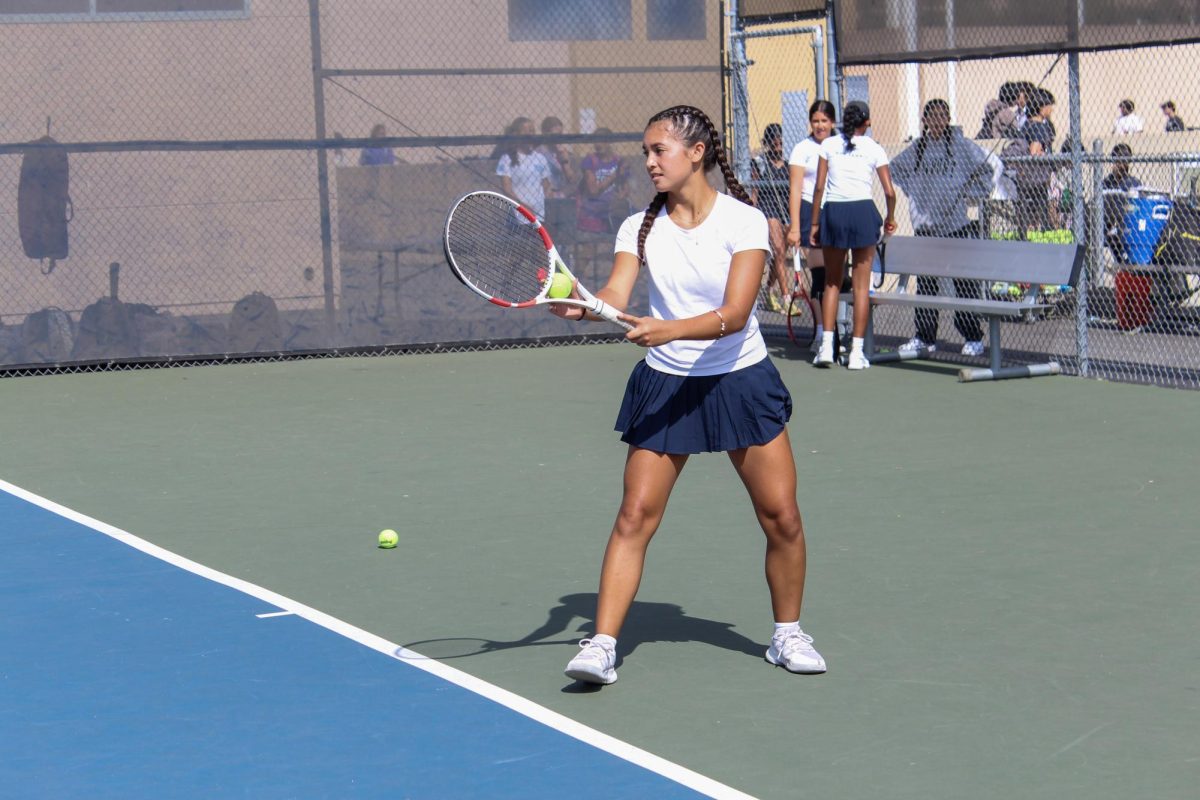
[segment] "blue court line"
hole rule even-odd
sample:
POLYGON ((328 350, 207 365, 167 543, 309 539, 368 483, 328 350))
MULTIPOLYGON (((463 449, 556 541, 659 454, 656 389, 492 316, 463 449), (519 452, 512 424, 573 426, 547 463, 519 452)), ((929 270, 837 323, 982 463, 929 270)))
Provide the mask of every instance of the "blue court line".
POLYGON ((22 797, 195 797, 610 798, 747 797, 740 792, 639 750, 434 661, 397 659, 398 646, 263 589, 181 558, 142 540, 0 481, 0 791, 22 797))

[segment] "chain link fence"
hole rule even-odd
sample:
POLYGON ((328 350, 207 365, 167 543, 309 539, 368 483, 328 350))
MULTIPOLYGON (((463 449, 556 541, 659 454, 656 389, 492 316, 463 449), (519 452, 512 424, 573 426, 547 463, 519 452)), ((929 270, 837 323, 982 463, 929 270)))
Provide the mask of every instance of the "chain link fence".
POLYGON ((364 0, 0 0, 0 81, 6 101, 0 138, 0 367, 14 371, 66 364, 99 364, 385 348, 489 346, 512 341, 595 337, 601 326, 577 326, 541 312, 503 312, 473 298, 449 276, 439 244, 444 215, 454 198, 472 189, 503 189, 497 166, 507 155, 513 191, 544 213, 555 241, 585 284, 601 284, 610 265, 614 225, 654 193, 640 166, 641 131, 647 117, 670 104, 691 103, 723 116, 722 19, 718 2, 508 0, 485 4, 461 0, 423 6, 364 0))
MULTIPOLYGON (((1078 287, 995 284, 957 287, 982 297, 1017 299, 1031 293, 1050 307, 1044 314, 1003 325, 1006 359, 1029 363, 1057 360, 1067 372, 1102 378, 1200 389, 1200 89, 1187 76, 1200 65, 1200 45, 1179 45, 1086 53, 1079 55, 1078 96, 1082 150, 1075 155, 1069 142, 1071 98, 1069 58, 1049 56, 845 68, 837 91, 843 101, 866 100, 872 109, 872 135, 888 152, 897 186, 899 234, 952 235, 1053 242, 1082 241, 1087 248, 1087 273, 1078 287), (972 172, 963 160, 985 161, 983 190, 967 186, 972 172)), ((755 27, 745 41, 747 102, 742 123, 753 148, 750 174, 764 157, 764 134, 773 123, 782 129, 782 159, 808 134, 808 103, 826 95, 813 68, 813 43, 823 34, 823 23, 820 31, 799 31, 787 23, 755 27)), ((881 306, 875 310, 875 329, 882 345, 898 347, 917 337, 937 346, 935 358, 973 364, 987 360, 971 342, 986 338, 978 323, 966 317, 881 306)), ((797 344, 806 348, 814 330, 810 309, 798 307, 790 329, 797 344)), ((787 194, 786 181, 774 181, 775 190, 787 194)))

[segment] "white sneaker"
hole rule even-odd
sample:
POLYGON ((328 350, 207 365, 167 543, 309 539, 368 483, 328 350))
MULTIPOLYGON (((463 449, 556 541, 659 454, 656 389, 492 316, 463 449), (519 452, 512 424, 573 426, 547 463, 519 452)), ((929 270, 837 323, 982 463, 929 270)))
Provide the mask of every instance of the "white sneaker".
POLYGON ((961 352, 962 355, 973 356, 983 356, 985 349, 982 341, 967 341, 964 345, 961 352))
POLYGON ((919 337, 914 337, 898 347, 900 351, 911 351, 918 352, 924 350, 931 352, 936 351, 936 344, 928 344, 919 337))
POLYGON ((870 367, 869 361, 861 350, 852 350, 847 361, 846 367, 850 370, 864 370, 870 367))
POLYGON ((834 361, 833 345, 831 341, 822 341, 821 345, 813 362, 817 367, 827 368, 833 365, 834 361))
POLYGON ((824 659, 812 646, 813 638, 798 627, 774 636, 764 659, 775 665, 782 666, 790 672, 804 674, 817 674, 826 672, 826 664, 824 659))
POLYGON ((613 649, 585 638, 579 642, 580 652, 570 661, 565 670, 565 675, 575 680, 586 683, 606 685, 615 683, 618 677, 615 667, 616 654, 613 649))

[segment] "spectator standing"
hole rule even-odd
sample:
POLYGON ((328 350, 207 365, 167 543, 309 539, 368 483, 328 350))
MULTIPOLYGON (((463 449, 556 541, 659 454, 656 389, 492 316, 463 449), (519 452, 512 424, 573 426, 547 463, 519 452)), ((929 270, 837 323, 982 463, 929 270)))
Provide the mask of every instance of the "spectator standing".
MULTIPOLYGON (((579 179, 578 172, 574 167, 570 150, 565 144, 543 144, 537 149, 546 160, 551 170, 550 187, 550 196, 558 198, 568 197, 574 194, 579 179)), ((564 124, 558 117, 548 116, 541 123, 542 135, 557 136, 564 133, 564 124)))
POLYGON ((1175 103, 1171 100, 1166 100, 1160 107, 1166 119, 1165 128, 1165 132, 1181 132, 1186 130, 1186 126, 1182 118, 1178 115, 1175 103))
POLYGON ((545 157, 533 148, 534 122, 526 117, 517 117, 504 131, 505 138, 496 171, 501 178, 503 192, 522 203, 540 218, 545 217, 545 197, 550 188, 551 169, 545 157))
MULTIPOLYGON (((360 154, 359 165, 364 166, 392 165, 396 163, 396 158, 392 148, 384 146, 375 146, 362 149, 360 154)), ((382 139, 386 137, 386 127, 380 123, 373 126, 370 132, 370 139, 382 139)))
MULTIPOLYGON (((951 126, 949 105, 944 99, 932 99, 924 107, 922 117, 923 134, 890 163, 892 179, 909 197, 909 212, 915 236, 959 238, 980 238, 979 222, 968 219, 967 210, 969 203, 987 198, 992 188, 992 167, 984 150, 964 137, 961 131, 951 126)), ((937 348, 938 313, 935 309, 917 308, 915 312, 915 336, 900 348, 917 351, 937 348)), ((984 353, 982 324, 978 315, 956 311, 954 325, 964 338, 963 355, 979 356, 984 353)), ((980 298, 980 286, 976 280, 954 280, 957 297, 980 298)), ((917 283, 917 294, 934 295, 938 294, 938 278, 920 277, 917 283)))
POLYGON ((1134 113, 1135 105, 1131 99, 1123 99, 1118 105, 1119 115, 1114 124, 1113 135, 1128 135, 1142 132, 1144 128, 1143 122, 1139 116, 1134 113))
MULTIPOLYGON (((1049 195, 1053 165, 1026 161, 1017 164, 1014 169, 1019 200, 1025 228, 1046 229, 1050 220, 1049 195)), ((1038 88, 1033 91, 1030 101, 1030 116, 1022 131, 1022 154, 1037 157, 1044 157, 1053 154, 1054 126, 1050 119, 1054 108, 1055 98, 1048 90, 1038 88)), ((1010 152, 1007 146, 1004 152, 1010 152)))
POLYGON ((765 185, 754 185, 751 194, 752 202, 767 218, 772 257, 767 285, 768 289, 767 299, 772 312, 787 313, 791 304, 791 289, 786 270, 786 250, 785 231, 789 225, 789 167, 783 153, 783 132, 780 123, 770 123, 764 128, 762 153, 752 160, 752 179, 765 185), (771 292, 772 282, 777 289, 779 297, 771 292))

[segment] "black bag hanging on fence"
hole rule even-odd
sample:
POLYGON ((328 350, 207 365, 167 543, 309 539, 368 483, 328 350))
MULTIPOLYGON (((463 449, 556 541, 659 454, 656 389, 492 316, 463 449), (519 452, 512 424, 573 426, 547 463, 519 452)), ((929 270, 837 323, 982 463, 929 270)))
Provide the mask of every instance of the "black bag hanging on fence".
POLYGON ((34 142, 49 146, 25 152, 21 162, 18 190, 18 225, 24 251, 29 258, 49 261, 45 274, 52 272, 57 261, 68 257, 69 249, 67 225, 73 216, 73 209, 69 196, 69 159, 67 150, 47 135, 34 142))
POLYGON ((1172 205, 1166 225, 1157 242, 1152 261, 1156 265, 1200 265, 1200 204, 1178 197, 1172 205))

